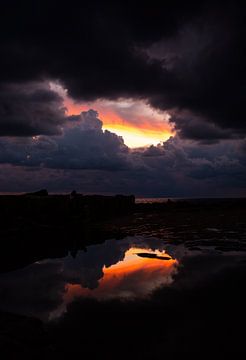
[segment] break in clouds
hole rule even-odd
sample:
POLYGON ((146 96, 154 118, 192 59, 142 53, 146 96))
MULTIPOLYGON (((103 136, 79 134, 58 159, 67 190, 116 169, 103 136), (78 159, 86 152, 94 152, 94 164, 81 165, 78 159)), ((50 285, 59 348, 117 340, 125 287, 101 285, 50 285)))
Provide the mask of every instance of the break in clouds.
POLYGON ((161 2, 117 2, 112 3, 94 0, 81 6, 80 11, 73 11, 73 1, 66 6, 58 2, 22 2, 14 1, 2 1, 1 8, 2 20, 0 24, 0 153, 1 170, 0 175, 0 191, 23 191, 45 187, 52 191, 65 191, 75 188, 83 192, 118 192, 152 196, 175 196, 245 195, 245 141, 246 129, 244 117, 245 91, 245 8, 239 1, 161 2), (102 130, 102 123, 95 109, 77 116, 67 116, 62 97, 48 86, 49 81, 60 82, 74 101, 118 100, 119 98, 144 101, 153 108, 166 112, 170 115, 169 121, 175 131, 173 137, 159 145, 137 150, 128 149, 122 138, 111 132, 102 130))

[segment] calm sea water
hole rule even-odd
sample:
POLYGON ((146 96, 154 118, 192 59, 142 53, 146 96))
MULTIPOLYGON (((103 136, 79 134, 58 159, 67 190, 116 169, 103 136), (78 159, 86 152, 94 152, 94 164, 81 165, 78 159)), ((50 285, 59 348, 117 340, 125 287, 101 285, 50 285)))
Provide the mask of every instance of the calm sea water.
POLYGON ((199 198, 195 197, 194 198, 188 197, 161 197, 145 198, 137 197, 135 200, 136 203, 167 203, 168 201, 177 202, 183 201, 188 202, 212 202, 232 202, 245 201, 246 198, 242 197, 241 198, 233 197, 228 198, 220 197, 203 197, 199 198))
POLYGON ((138 203, 165 203, 170 199, 171 200, 173 200, 173 198, 164 198, 160 197, 162 198, 136 198, 135 202, 138 203))

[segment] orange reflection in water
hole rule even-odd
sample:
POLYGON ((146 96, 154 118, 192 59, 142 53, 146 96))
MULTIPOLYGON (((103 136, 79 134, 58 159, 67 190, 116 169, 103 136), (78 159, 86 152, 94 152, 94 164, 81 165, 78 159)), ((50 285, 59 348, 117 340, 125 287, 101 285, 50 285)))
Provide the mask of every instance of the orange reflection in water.
POLYGON ((67 286, 64 300, 66 304, 71 302, 75 297, 94 297, 98 299, 121 298, 128 298, 145 297, 151 293, 155 289, 161 286, 170 285, 173 281, 173 276, 177 271, 178 260, 174 259, 165 260, 157 258, 142 257, 136 254, 141 254, 145 253, 160 257, 170 257, 166 253, 157 250, 153 251, 141 248, 132 248, 127 250, 123 261, 119 261, 117 264, 103 268, 103 276, 99 281, 99 286, 94 289, 83 288, 80 284, 67 284, 67 286))

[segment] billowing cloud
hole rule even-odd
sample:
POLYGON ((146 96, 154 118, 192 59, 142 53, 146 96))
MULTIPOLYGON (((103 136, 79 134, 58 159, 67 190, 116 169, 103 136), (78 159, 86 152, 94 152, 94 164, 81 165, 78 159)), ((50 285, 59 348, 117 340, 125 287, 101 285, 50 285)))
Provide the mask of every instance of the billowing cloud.
POLYGON ((221 127, 216 124, 201 117, 195 115, 191 113, 182 111, 184 112, 173 113, 171 117, 170 122, 174 124, 174 129, 182 139, 192 139, 202 143, 214 143, 224 139, 235 139, 244 137, 244 134, 239 130, 233 129, 233 124, 229 127, 225 128, 221 127))
POLYGON ((46 187, 51 191, 68 191, 75 188, 82 192, 119 193, 134 193, 139 196, 186 196, 243 195, 245 190, 246 169, 245 154, 245 140, 236 141, 228 139, 218 142, 196 141, 184 140, 177 135, 158 145, 140 149, 129 149, 124 143, 123 139, 115 134, 102 129, 102 123, 96 111, 90 110, 79 115, 68 118, 68 125, 64 127, 62 136, 39 136, 31 138, 0 138, 0 161, 4 172, 0 178, 0 187, 4 192, 8 186, 10 191, 23 191, 36 188, 46 187))
POLYGON ((66 121, 65 113, 65 109, 63 105, 63 99, 56 92, 51 90, 48 83, 44 82, 32 83, 0 85, 0 136, 29 136, 42 134, 45 135, 52 135, 61 133, 61 125, 66 121))
POLYGON ((98 118, 98 113, 92 109, 87 112, 82 112, 80 115, 67 118, 71 126, 66 126, 62 135, 54 137, 40 136, 29 138, 17 139, 1 138, 0 143, 1 152, 0 157, 0 163, 10 163, 16 165, 35 167, 41 167, 61 169, 96 169, 117 170, 128 167, 127 158, 128 149, 125 145, 122 138, 106 130, 102 131, 102 122, 98 118))
MULTIPOLYGON (((79 7, 75 7, 71 4, 71 16, 68 16, 68 7, 61 4, 43 2, 42 8, 35 3, 21 4, 17 1, 4 2, 2 6, 0 70, 0 80, 1 84, 18 83, 23 84, 41 79, 58 80, 67 88, 70 96, 78 100, 114 99, 125 98, 144 99, 156 108, 164 110, 187 111, 222 129, 232 129, 237 133, 245 134, 244 107, 245 62, 244 39, 244 6, 236 1, 225 1, 222 6, 220 1, 209 2, 205 1, 181 4, 176 1, 160 4, 153 2, 151 10, 148 2, 135 3, 125 2, 122 6, 95 0, 88 4, 83 4, 79 7)), ((183 123, 183 136, 193 137, 192 131, 185 131, 183 123)))
POLYGON ((173 134, 173 125, 169 121, 170 117, 167 112, 158 110, 153 108, 145 100, 127 99, 108 100, 102 99, 90 102, 84 101, 75 101, 67 96, 66 91, 58 84, 50 83, 52 87, 64 98, 64 103, 67 109, 67 114, 69 115, 80 114, 82 110, 87 110, 94 107, 100 113, 100 117, 103 121, 103 128, 115 133, 123 137, 125 142, 129 147, 134 148, 141 146, 145 146, 158 143, 169 138, 170 134, 173 134))
MULTIPOLYGON (((185 129, 187 116, 195 118, 208 123, 215 127, 219 138, 231 135, 232 136, 245 134, 243 87, 245 82, 245 73, 243 66, 245 55, 243 43, 244 33, 243 16, 244 10, 236 3, 228 1, 222 7, 215 3, 211 5, 191 22, 187 22, 184 26, 180 28, 172 38, 162 39, 152 44, 147 52, 151 58, 164 61, 164 67, 172 78, 172 85, 170 89, 155 97, 151 97, 150 101, 154 106, 174 111, 174 124, 177 119, 179 128, 181 115, 183 119, 182 127, 184 136, 197 139, 198 133, 197 128, 190 132, 191 122, 187 124, 188 130, 185 129), (224 129, 228 130, 227 135, 223 134, 224 129)), ((208 139, 215 137, 215 131, 210 131, 206 134, 208 139)))

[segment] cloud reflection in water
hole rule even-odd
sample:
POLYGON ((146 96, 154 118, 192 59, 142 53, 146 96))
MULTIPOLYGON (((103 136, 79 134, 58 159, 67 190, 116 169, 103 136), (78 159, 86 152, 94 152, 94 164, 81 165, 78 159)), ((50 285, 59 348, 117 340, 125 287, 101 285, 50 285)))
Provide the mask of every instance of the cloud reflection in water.
POLYGON ((145 297, 151 293, 155 289, 160 286, 172 284, 173 276, 177 271, 178 261, 171 258, 167 261, 165 252, 157 250, 153 251, 149 249, 143 248, 131 247, 130 249, 126 250, 124 259, 108 267, 104 266, 103 269, 103 275, 99 282, 98 287, 94 289, 91 289, 83 287, 79 284, 67 283, 67 291, 65 295, 65 301, 70 302, 75 297, 81 296, 94 297, 98 299, 121 298, 128 298, 145 297), (151 258, 138 256, 139 253, 143 253, 156 254, 158 257, 151 258), (165 255, 164 260, 159 257, 164 256, 165 255))
POLYGON ((35 316, 45 320, 58 317, 65 312, 68 304, 72 302, 75 298, 82 297, 94 298, 98 300, 147 298, 158 287, 170 285, 173 281, 173 277, 177 272, 178 261, 168 255, 165 251, 165 245, 160 240, 141 237, 128 237, 122 240, 109 240, 102 244, 93 245, 88 247, 86 252, 79 251, 74 259, 71 255, 64 258, 50 259, 44 259, 22 269, 0 275, 0 310, 35 316))

